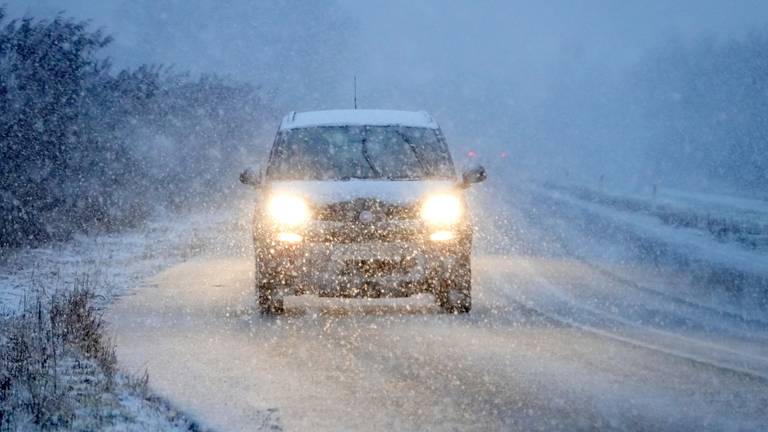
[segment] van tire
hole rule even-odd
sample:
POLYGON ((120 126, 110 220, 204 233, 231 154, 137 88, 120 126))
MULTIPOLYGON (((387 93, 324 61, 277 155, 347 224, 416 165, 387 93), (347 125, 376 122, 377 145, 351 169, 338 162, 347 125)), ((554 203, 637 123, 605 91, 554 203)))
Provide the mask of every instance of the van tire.
POLYGON ((472 306, 471 283, 471 267, 469 257, 465 258, 447 275, 439 279, 434 293, 437 303, 445 312, 455 314, 461 314, 470 313, 472 306))
POLYGON ((272 284, 264 283, 258 286, 257 290, 258 304, 261 314, 266 315, 273 315, 271 316, 283 315, 285 311, 284 304, 284 300, 282 294, 272 284))

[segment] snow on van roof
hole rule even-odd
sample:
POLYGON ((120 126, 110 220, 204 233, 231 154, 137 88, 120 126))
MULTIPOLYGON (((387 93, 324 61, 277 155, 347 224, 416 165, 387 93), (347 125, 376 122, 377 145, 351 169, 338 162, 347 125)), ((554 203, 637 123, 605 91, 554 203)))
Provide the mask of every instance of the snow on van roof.
POLYGON ((299 112, 292 112, 283 118, 280 130, 317 126, 350 125, 374 125, 378 126, 395 125, 430 128, 437 129, 438 125, 430 115, 422 110, 417 112, 411 111, 357 109, 353 110, 334 110, 299 112))

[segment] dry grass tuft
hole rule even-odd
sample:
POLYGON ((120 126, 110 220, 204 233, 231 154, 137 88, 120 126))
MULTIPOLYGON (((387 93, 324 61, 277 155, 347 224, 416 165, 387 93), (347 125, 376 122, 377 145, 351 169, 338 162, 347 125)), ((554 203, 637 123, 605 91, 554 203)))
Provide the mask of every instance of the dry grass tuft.
POLYGON ((64 428, 70 426, 83 406, 95 406, 101 402, 100 395, 112 389, 117 371, 117 363, 114 346, 106 336, 102 317, 95 305, 96 296, 92 290, 81 284, 72 290, 47 296, 40 294, 17 315, 1 318, 0 323, 0 399, 0 430, 14 429, 22 425, 36 426, 41 429, 64 428))

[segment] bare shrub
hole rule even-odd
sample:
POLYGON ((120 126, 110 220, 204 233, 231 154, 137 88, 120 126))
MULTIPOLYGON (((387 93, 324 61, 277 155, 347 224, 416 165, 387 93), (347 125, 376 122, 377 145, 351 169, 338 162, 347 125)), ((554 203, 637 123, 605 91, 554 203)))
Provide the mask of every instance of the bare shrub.
POLYGON ((27 424, 43 429, 67 427, 73 422, 80 404, 85 401, 91 404, 98 401, 99 394, 112 388, 117 371, 115 350, 111 342, 104 336, 104 326, 101 315, 95 305, 95 293, 80 283, 73 290, 54 294, 49 297, 41 294, 18 315, 3 318, 0 324, 4 336, 0 342, 0 429, 12 429, 27 424))

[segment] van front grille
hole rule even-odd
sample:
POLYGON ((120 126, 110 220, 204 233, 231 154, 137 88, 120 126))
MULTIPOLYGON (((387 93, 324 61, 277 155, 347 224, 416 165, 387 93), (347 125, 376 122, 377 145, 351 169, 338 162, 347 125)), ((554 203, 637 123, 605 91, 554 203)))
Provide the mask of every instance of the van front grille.
POLYGON ((358 222, 372 224, 388 221, 407 220, 417 219, 418 215, 417 205, 411 204, 399 204, 389 203, 374 199, 355 199, 353 200, 343 201, 316 207, 314 212, 315 218, 320 221, 345 222, 358 222))

